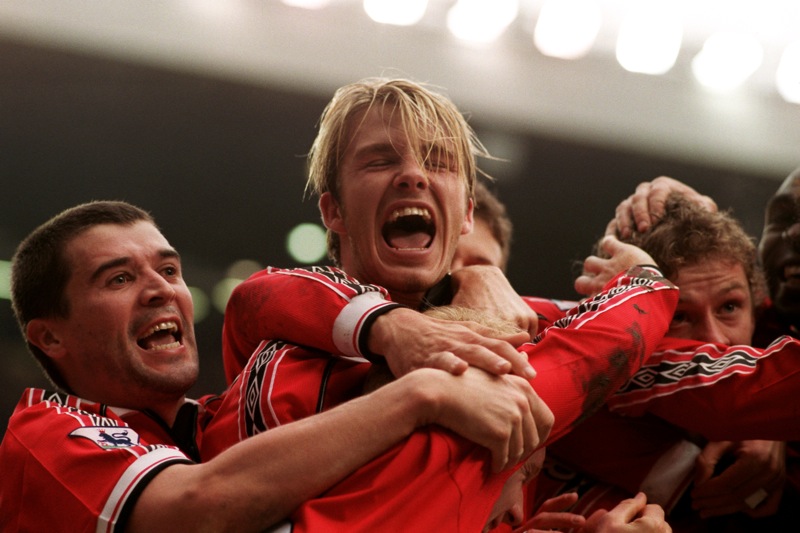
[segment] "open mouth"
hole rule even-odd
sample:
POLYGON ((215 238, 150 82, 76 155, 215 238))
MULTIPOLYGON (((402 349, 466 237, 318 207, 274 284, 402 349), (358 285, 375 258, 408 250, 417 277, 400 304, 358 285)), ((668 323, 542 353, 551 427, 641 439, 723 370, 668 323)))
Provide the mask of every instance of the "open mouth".
POLYGON ((383 238, 390 247, 399 250, 423 250, 428 248, 431 244, 435 235, 435 227, 432 221, 432 217, 427 209, 416 207, 407 207, 394 211, 384 225, 382 231, 383 238))
POLYGON ((155 325, 148 330, 142 337, 137 340, 137 344, 144 349, 149 351, 166 350, 180 347, 182 336, 177 325, 174 321, 166 321, 155 325))
POLYGON ((784 267, 783 274, 784 280, 793 282, 800 283, 800 265, 789 265, 784 267))

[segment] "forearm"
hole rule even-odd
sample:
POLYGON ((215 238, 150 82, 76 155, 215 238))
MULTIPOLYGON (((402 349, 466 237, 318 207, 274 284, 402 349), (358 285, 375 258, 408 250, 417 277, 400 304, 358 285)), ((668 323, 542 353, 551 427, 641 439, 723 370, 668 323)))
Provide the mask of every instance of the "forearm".
POLYGON ((236 376, 261 340, 278 339, 315 348, 328 353, 351 356, 360 356, 361 327, 376 310, 391 304, 384 289, 371 285, 363 285, 336 269, 268 269, 252 276, 235 289, 226 308, 223 336, 223 356, 227 378, 229 382, 236 376))
POLYGON ((800 438, 800 426, 794 404, 786 399, 795 397, 800 387, 800 341, 785 336, 764 350, 743 346, 722 347, 677 339, 665 339, 665 343, 647 364, 630 382, 609 400, 609 405, 617 412, 632 415, 651 412, 685 429, 697 432, 712 440, 743 440, 752 439, 795 440, 800 438))
POLYGON ((548 441, 553 441, 595 412, 641 366, 667 330, 679 292, 670 284, 637 269, 630 273, 639 275, 625 275, 613 280, 606 291, 570 311, 567 317, 544 331, 539 337, 538 342, 530 351, 530 362, 540 375, 532 383, 539 395, 553 411, 556 423, 548 441))
POLYGON ((358 398, 329 411, 261 433, 230 448, 210 461, 201 465, 169 467, 155 477, 142 494, 132 517, 130 531, 179 530, 212 530, 259 531, 286 517, 301 503, 319 494, 367 462, 407 436, 417 427, 425 423, 429 412, 436 413, 436 399, 428 394, 425 387, 412 387, 412 383, 399 384, 395 382, 387 385, 369 396, 358 398))

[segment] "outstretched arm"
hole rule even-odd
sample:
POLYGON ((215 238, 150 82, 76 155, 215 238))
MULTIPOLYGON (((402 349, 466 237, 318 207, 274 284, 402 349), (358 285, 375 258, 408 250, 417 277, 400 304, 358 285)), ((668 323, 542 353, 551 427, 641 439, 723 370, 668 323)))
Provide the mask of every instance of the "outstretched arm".
POLYGON ((474 369, 459 377, 436 370, 422 369, 388 384, 372 393, 320 414, 258 434, 235 445, 211 460, 198 465, 175 465, 164 469, 146 486, 135 506, 128 531, 212 530, 260 531, 286 517, 295 507, 325 490, 420 427, 437 423, 491 449, 496 469, 517 463, 546 437, 553 420, 552 415, 525 380, 513 376, 497 377, 474 369))
MULTIPOLYGON (((223 356, 226 374, 229 383, 238 375, 257 346, 263 339, 277 339, 318 349, 326 353, 363 360, 377 355, 384 357, 396 375, 402 375, 413 369, 426 367, 442 369, 456 374, 463 373, 470 364, 496 374, 513 372, 530 378, 534 373, 526 361, 513 347, 530 339, 524 334, 498 337, 489 330, 470 323, 444 323, 390 301, 387 292, 382 287, 361 284, 340 270, 325 266, 306 269, 268 269, 252 276, 235 289, 227 306, 223 331, 223 356)), ((474 280, 464 285, 477 284, 474 280)))
POLYGON ((608 400, 613 411, 634 416, 650 412, 680 427, 700 434, 711 440, 744 440, 749 439, 800 440, 800 426, 794 404, 785 399, 795 397, 800 389, 800 367, 797 363, 800 352, 800 341, 790 337, 781 337, 764 350, 745 346, 722 346, 684 339, 666 339, 656 352, 625 386, 608 400))
POLYGON ((668 329, 678 297, 678 290, 654 268, 634 267, 616 278, 598 295, 582 302, 538 336, 536 344, 528 348, 529 359, 539 374, 534 385, 541 398, 548 404, 555 414, 556 422, 550 437, 551 442, 597 411, 616 390, 624 384, 651 354, 668 329))

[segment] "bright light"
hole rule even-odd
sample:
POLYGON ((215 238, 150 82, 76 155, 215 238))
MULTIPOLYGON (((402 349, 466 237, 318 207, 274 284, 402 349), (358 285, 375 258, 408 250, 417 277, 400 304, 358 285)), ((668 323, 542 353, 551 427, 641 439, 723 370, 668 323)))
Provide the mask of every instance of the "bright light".
POLYGON ((670 70, 675 63, 680 49, 682 38, 682 24, 672 4, 638 1, 623 20, 620 27, 616 48, 616 57, 621 66, 631 72, 658 75, 663 74, 670 70))
POLYGON ((602 22, 602 14, 599 6, 595 0, 549 0, 544 4, 538 18, 534 33, 534 42, 537 48, 542 54, 563 59, 577 59, 587 54, 593 45, 600 29, 602 22))
POLYGON ((729 32, 719 32, 709 37, 704 44, 702 49, 695 57, 692 62, 692 70, 697 80, 707 88, 717 91, 726 91, 734 89, 740 85, 759 68, 763 59, 763 48, 756 38, 749 34, 729 32))
POLYGON ((288 235, 286 245, 289 255, 298 262, 308 264, 316 263, 325 257, 327 251, 326 242, 326 231, 320 225, 311 223, 302 223, 291 230, 288 235))
POLYGON ((211 20, 230 20, 240 17, 245 10, 244 6, 242 5, 241 1, 235 1, 221 2, 217 0, 183 0, 182 4, 189 9, 211 20))
POLYGON ((283 3, 288 6, 314 10, 324 8, 330 4, 330 0, 282 0, 283 3))
POLYGON ((447 25, 452 34, 461 40, 479 43, 488 43, 496 40, 514 20, 517 16, 519 11, 519 0, 460 0, 448 11, 447 20, 447 25))
POLYGON ((10 299, 11 292, 10 288, 11 266, 10 261, 0 260, 0 299, 10 299))
POLYGON ((198 323, 204 320, 208 315, 210 311, 210 303, 209 298, 203 290, 196 287, 188 286, 189 289, 192 296, 194 308, 194 322, 198 323))
POLYGON ((419 22, 425 14, 429 0, 363 0, 363 6, 365 11, 370 18, 374 21, 380 23, 402 26, 408 26, 413 25, 419 22))
POLYGON ((243 279, 247 279, 253 274, 263 268, 261 264, 253 260, 246 259, 242 259, 236 261, 229 266, 226 271, 227 277, 243 279))
POLYGON ((212 301, 215 309, 217 309, 220 313, 224 313, 226 306, 231 294, 237 285, 243 281, 242 279, 234 278, 224 278, 215 285, 212 294, 212 301))
POLYGON ((776 80, 777 90, 786 101, 792 103, 800 104, 800 41, 795 41, 787 46, 782 55, 776 74, 776 80))

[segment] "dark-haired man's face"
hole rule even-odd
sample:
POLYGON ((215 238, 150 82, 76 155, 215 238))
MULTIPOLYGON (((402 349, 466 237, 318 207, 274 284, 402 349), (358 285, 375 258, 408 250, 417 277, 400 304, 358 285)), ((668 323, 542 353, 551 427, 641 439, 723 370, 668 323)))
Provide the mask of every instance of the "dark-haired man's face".
POLYGON ((759 246, 759 256, 766 275, 770 296, 778 312, 796 323, 800 320, 800 174, 786 179, 769 202, 765 214, 765 222, 759 246))
POLYGON ((87 230, 67 244, 66 255, 72 267, 72 274, 64 292, 70 304, 69 317, 40 319, 50 333, 40 338, 46 340, 40 348, 59 361, 62 372, 75 393, 83 397, 121 407, 141 409, 174 403, 195 383, 198 370, 198 356, 194 334, 192 297, 183 279, 180 258, 157 228, 149 222, 141 221, 129 226, 102 224, 87 230))
POLYGON ((727 345, 750 345, 755 325, 754 308, 747 277, 741 264, 721 259, 712 259, 701 263, 681 267, 677 275, 670 280, 680 288, 680 297, 667 336, 697 340, 727 345))

